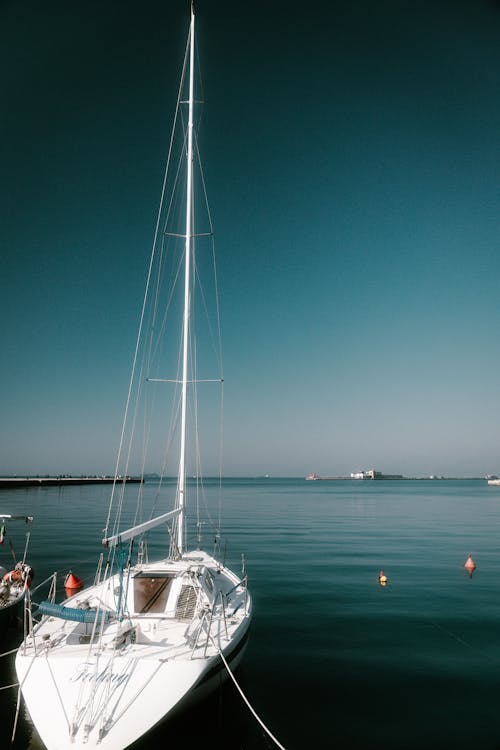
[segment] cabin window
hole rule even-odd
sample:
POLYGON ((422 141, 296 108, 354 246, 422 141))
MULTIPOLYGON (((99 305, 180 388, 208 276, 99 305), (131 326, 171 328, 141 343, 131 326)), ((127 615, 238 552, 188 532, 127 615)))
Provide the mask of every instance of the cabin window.
POLYGON ((134 609, 135 613, 161 613, 165 611, 170 587, 173 580, 173 576, 157 575, 139 575, 134 578, 134 609))

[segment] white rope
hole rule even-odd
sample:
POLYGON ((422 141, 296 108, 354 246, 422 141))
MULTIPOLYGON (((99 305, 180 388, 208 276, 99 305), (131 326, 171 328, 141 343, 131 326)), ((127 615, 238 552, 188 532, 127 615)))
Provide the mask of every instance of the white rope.
POLYGON ((220 656, 229 675, 234 683, 242 698, 254 717, 279 749, 284 750, 286 749, 284 747, 271 732, 257 714, 246 697, 229 667, 229 666, 221 650, 216 645, 212 638, 212 642, 217 649, 220 656))

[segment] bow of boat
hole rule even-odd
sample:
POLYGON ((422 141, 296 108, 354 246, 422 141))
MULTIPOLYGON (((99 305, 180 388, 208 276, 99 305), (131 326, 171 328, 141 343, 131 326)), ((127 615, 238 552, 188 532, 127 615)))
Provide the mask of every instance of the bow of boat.
POLYGON ((142 736, 189 700, 203 697, 213 679, 223 667, 220 652, 235 667, 242 655, 251 618, 251 602, 246 589, 246 582, 208 556, 202 555, 181 560, 137 566, 130 569, 124 582, 115 576, 69 599, 62 605, 42 605, 43 618, 20 648, 16 657, 16 668, 23 695, 31 717, 48 750, 59 750, 65 747, 122 750, 142 736), (120 587, 127 592, 126 617, 120 619, 113 616, 114 599, 120 587))

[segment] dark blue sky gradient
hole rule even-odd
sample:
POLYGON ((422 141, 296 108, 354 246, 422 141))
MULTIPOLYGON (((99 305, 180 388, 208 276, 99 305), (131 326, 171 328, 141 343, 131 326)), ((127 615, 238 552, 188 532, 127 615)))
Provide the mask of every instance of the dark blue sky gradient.
MULTIPOLYGON (((304 475, 308 470, 341 475, 364 467, 408 474, 476 475, 500 471, 500 296, 497 288, 500 275, 500 4, 493 2, 319 2, 314 4, 209 2, 197 3, 198 36, 206 99, 201 145, 216 236, 221 280, 226 389, 226 474, 304 475)), ((188 2, 17 2, 0 1, 0 98, 1 406, 0 473, 112 472, 188 23, 188 2)))

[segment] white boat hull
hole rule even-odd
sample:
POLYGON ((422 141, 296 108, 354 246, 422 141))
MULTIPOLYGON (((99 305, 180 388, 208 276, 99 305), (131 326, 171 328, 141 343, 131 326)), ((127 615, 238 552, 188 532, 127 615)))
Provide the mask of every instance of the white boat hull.
MULTIPOLYGON (((235 669, 244 651, 251 617, 251 603, 245 587, 230 570, 216 567, 215 559, 203 554, 202 560, 194 565, 184 562, 155 564, 132 569, 124 588, 129 590, 129 615, 121 622, 112 620, 105 624, 99 636, 91 637, 92 625, 46 615, 20 648, 16 657, 16 670, 24 699, 34 725, 48 750, 87 749, 122 750, 146 734, 159 723, 185 707, 187 703, 204 697, 220 683, 220 670, 226 671, 219 652, 235 669), (134 581, 157 580, 168 572, 172 590, 161 614, 133 613, 134 581), (176 617, 170 601, 178 602, 183 586, 188 578, 200 585, 197 596, 197 605, 189 619, 176 617), (211 613, 204 588, 207 575, 214 584, 211 613), (216 603, 223 598, 229 603, 223 607, 216 603)), ((106 607, 116 592, 118 577, 114 577, 68 600, 61 612, 81 612, 98 600, 106 607)))
MULTIPOLYGON (((85 663, 84 654, 68 659, 35 659, 32 664, 26 663, 26 671, 30 671, 29 687, 22 690, 31 718, 48 750, 57 750, 99 747, 105 750, 123 750, 173 713, 185 707, 186 701, 199 700, 214 688, 209 682, 202 684, 205 677, 219 657, 208 660, 193 661, 188 665, 140 657, 100 658, 95 674, 93 665, 85 663), (37 693, 43 685, 43 701, 37 693), (105 676, 109 670, 112 675, 111 683, 105 676), (75 717, 76 705, 82 707, 75 717)), ((18 667, 19 680, 23 680, 22 668, 18 667)))

